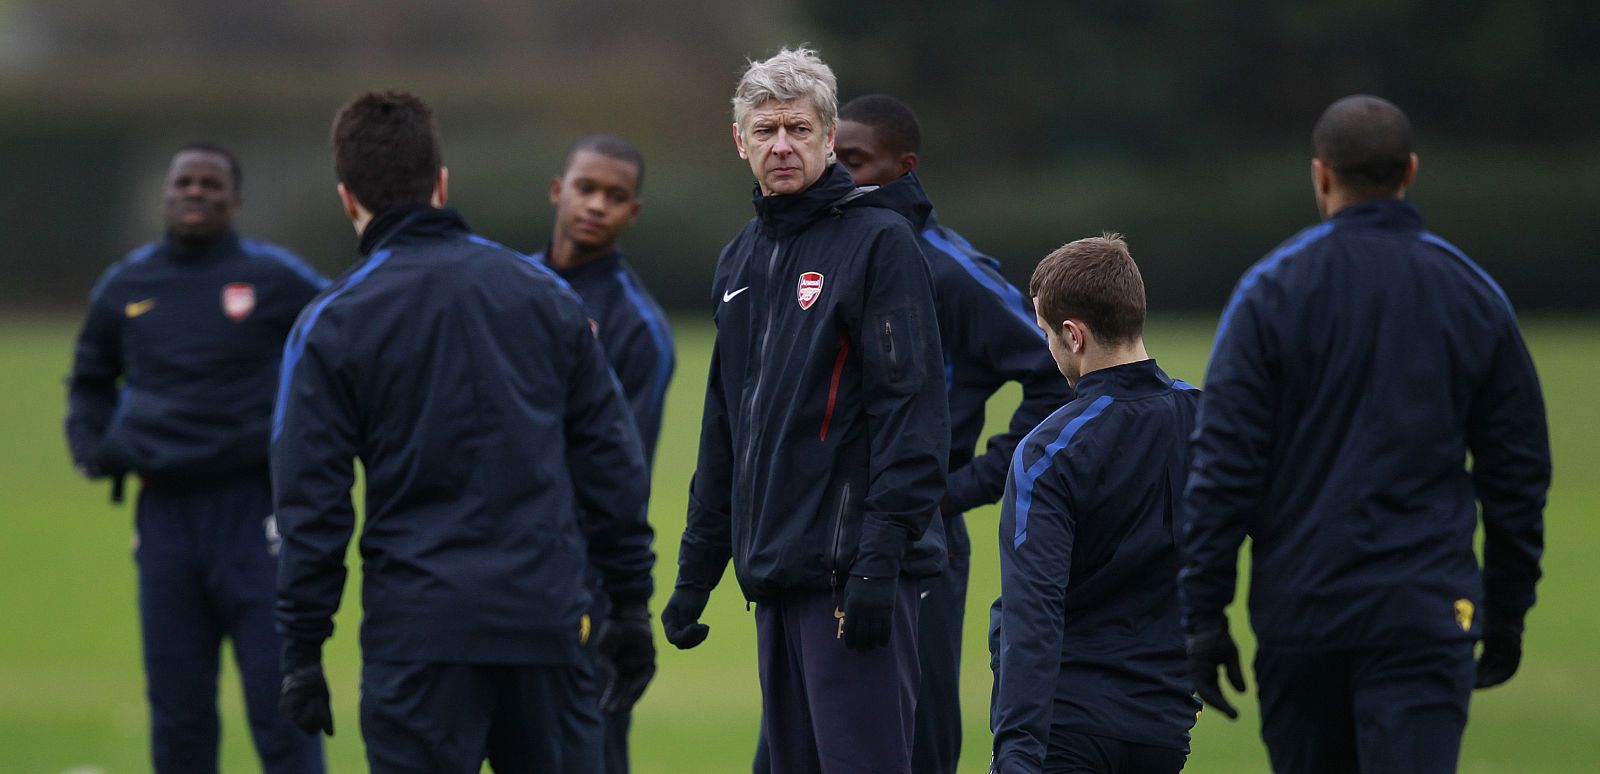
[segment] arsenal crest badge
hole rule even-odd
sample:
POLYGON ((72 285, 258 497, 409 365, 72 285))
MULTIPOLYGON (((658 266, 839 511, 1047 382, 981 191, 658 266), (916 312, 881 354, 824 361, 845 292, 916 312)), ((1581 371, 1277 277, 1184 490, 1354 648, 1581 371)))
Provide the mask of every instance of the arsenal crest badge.
POLYGON ((800 275, 797 294, 798 304, 802 310, 809 310, 821 295, 825 276, 817 272, 805 272, 800 275))
POLYGON ((222 308, 228 318, 235 322, 241 322, 253 312, 256 302, 255 292, 252 284, 240 282, 226 284, 222 289, 221 300, 222 308))

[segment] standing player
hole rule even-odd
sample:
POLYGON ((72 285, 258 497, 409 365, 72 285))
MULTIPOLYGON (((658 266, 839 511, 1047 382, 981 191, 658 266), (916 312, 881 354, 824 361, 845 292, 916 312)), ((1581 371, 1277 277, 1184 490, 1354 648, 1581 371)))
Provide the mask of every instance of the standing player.
POLYGON ((1177 594, 1178 539, 1183 522, 1180 493, 1199 394, 1193 386, 1169 378, 1146 353, 1142 338, 1146 307, 1143 280, 1121 237, 1110 235, 1066 244, 1039 263, 1030 284, 1039 327, 1046 332, 1049 351, 1078 396, 1028 434, 1012 461, 1000 522, 1001 596, 994 711, 994 772, 1083 772, 1160 774, 1183 769, 1190 730, 1199 707, 1188 684, 1177 594))
MULTIPOLYGON (((333 733, 333 721, 319 655, 345 582, 344 554, 355 523, 350 493, 356 456, 365 468, 367 514, 360 540, 363 565, 361 726, 372 771, 476 771, 486 757, 497 771, 594 773, 603 767, 597 690, 590 653, 591 572, 597 572, 612 611, 629 611, 647 604, 652 560, 643 513, 649 484, 636 429, 577 296, 541 264, 473 234, 446 202, 446 176, 430 109, 413 94, 390 92, 362 94, 340 109, 332 131, 339 197, 359 236, 364 260, 309 307, 290 336, 273 432, 274 489, 283 537, 277 616, 285 641, 284 711, 303 728, 333 733)), ((606 626, 622 684, 641 692, 655 661, 648 628, 606 626)))
POLYGON ((918 579, 938 572, 945 556, 941 540, 922 541, 936 517, 944 486, 950 433, 931 276, 907 221, 873 202, 840 165, 828 163, 836 131, 836 85, 832 71, 803 47, 751 64, 735 91, 733 139, 756 178, 755 217, 723 251, 715 276, 717 334, 709 376, 698 468, 693 482, 676 589, 662 616, 668 639, 682 649, 698 645, 709 630, 697 621, 731 556, 742 591, 755 607, 764 717, 774 773, 842 770, 909 772, 918 674, 916 635, 918 579))
POLYGON ((142 479, 136 518, 135 547, 153 762, 156 772, 216 771, 220 730, 215 701, 222 639, 232 639, 255 747, 266 772, 322 771, 321 742, 295 729, 277 711, 279 641, 272 624, 272 595, 278 547, 267 462, 269 424, 282 347, 296 314, 327 282, 282 247, 238 238, 231 224, 242 204, 240 166, 234 154, 214 144, 193 144, 180 149, 172 159, 165 182, 165 239, 139 248, 105 272, 92 292, 89 313, 78 338, 70 384, 67 436, 77 468, 89 478, 111 477, 116 492, 126 472, 142 479))
POLYGON ((1262 732, 1275 771, 1455 771, 1471 688, 1500 684, 1513 674, 1520 659, 1524 615, 1533 603, 1542 546, 1542 511, 1550 477, 1548 438, 1539 384, 1506 294, 1461 251, 1425 229, 1421 215, 1404 197, 1418 170, 1409 121, 1397 106, 1372 96, 1351 96, 1332 103, 1314 127, 1313 191, 1325 221, 1287 241, 1244 275, 1221 318, 1197 431, 1186 497, 1190 518, 1182 583, 1192 676, 1203 700, 1234 718, 1218 683, 1217 668, 1225 667, 1236 690, 1245 687, 1224 611, 1234 596, 1237 551, 1246 532, 1254 538, 1250 614, 1260 645, 1255 665, 1261 695, 1262 732), (1472 547, 1479 503, 1485 528, 1484 565, 1480 572, 1472 547), (1485 641, 1474 673, 1473 642, 1485 641))
MULTIPOLYGON (((665 316, 616 248, 617 238, 638 219, 644 171, 643 155, 627 140, 610 134, 593 134, 578 139, 568 150, 562 174, 551 182, 550 199, 557 213, 550 245, 533 256, 555 270, 582 299, 611 366, 630 405, 641 438, 647 467, 651 466, 659 433, 666 389, 674 368, 673 338, 665 316)), ((624 774, 629 770, 627 739, 632 714, 609 699, 603 703, 606 745, 606 772, 624 774)), ((644 605, 610 615, 614 625, 625 625, 649 632, 650 618, 644 605)), ((602 654, 601 671, 606 677, 617 673, 606 654, 602 654)), ((631 693, 612 689, 616 698, 631 693)), ((648 542, 649 533, 639 533, 648 542)))
POLYGON ((877 198, 912 222, 932 272, 938 302, 937 319, 943 349, 952 433, 948 488, 941 506, 950 562, 944 572, 924 583, 919 616, 918 648, 922 677, 916 715, 913 769, 921 774, 954 773, 959 759, 961 738, 959 687, 961 643, 971 549, 963 512, 999 500, 1014 449, 1027 432, 1071 399, 1071 388, 1062 380, 1038 331, 1028 299, 1004 278, 995 259, 975 250, 963 236, 939 222, 917 175, 921 133, 916 115, 902 101, 886 95, 867 95, 842 106, 835 154, 858 184, 883 186, 877 198), (1023 398, 1012 416, 1008 431, 990 438, 984 454, 973 456, 984 424, 986 402, 1003 384, 1015 381, 1023 387, 1023 398))

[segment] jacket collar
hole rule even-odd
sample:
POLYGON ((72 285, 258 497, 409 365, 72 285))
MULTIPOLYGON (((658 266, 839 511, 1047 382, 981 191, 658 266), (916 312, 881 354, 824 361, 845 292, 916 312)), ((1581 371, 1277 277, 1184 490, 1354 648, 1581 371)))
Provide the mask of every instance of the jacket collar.
POLYGON ((613 273, 620 267, 622 254, 615 247, 602 256, 575 266, 564 268, 558 268, 548 263, 551 246, 548 242, 540 251, 532 256, 563 279, 570 280, 613 273))
POLYGON ((230 228, 215 240, 197 244, 185 244, 173 240, 170 234, 165 236, 162 243, 162 250, 173 259, 183 263, 202 263, 239 252, 240 239, 235 231, 230 228))
POLYGON ((1076 397, 1107 395, 1116 398, 1130 398, 1156 394, 1173 388, 1174 380, 1162 371, 1153 358, 1089 372, 1081 376, 1075 386, 1076 397))
POLYGON ((804 230, 817 220, 841 207, 850 204, 849 198, 859 190, 847 172, 841 165, 834 163, 829 165, 818 180, 805 190, 795 194, 785 195, 763 196, 758 185, 754 189, 753 196, 756 215, 762 229, 770 239, 784 238, 804 230))
POLYGON ((1337 227, 1374 227, 1413 231, 1419 231, 1425 228, 1425 222, 1420 213, 1410 201, 1386 197, 1364 201, 1344 207, 1335 213, 1329 220, 1337 227))
POLYGON ((893 181, 863 196, 861 200, 863 204, 884 207, 895 211, 911 223, 916 231, 920 233, 932 223, 933 207, 916 173, 912 171, 893 181))
POLYGON ((360 239, 360 253, 367 256, 390 242, 416 237, 425 238, 441 238, 452 234, 469 232, 469 228, 457 211, 449 208, 435 208, 429 205, 416 205, 390 209, 376 216, 369 222, 360 239))

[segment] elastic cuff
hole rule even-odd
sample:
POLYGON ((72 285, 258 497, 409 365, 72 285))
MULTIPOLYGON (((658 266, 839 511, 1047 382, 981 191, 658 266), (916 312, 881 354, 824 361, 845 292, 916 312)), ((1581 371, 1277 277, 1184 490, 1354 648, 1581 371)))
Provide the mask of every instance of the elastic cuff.
POLYGON ((850 570, 850 575, 872 578, 898 577, 901 572, 902 562, 909 540, 906 530, 897 525, 869 519, 863 524, 857 558, 850 570))
POLYGON ((303 639, 285 638, 282 647, 282 670, 287 673, 304 666, 320 664, 323 641, 303 639))

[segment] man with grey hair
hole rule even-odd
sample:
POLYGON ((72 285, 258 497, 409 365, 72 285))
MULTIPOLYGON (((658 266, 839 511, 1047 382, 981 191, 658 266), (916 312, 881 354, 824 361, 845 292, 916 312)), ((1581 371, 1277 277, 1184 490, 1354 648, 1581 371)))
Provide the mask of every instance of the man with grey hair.
POLYGON ((700 451, 680 553, 677 586, 662 615, 666 638, 679 648, 694 648, 709 634, 699 619, 730 558, 745 598, 755 603, 764 716, 773 772, 910 772, 914 709, 919 678, 916 633, 918 579, 939 573, 946 556, 937 517, 949 449, 949 418, 931 275, 909 224, 831 160, 837 120, 836 82, 831 71, 812 51, 800 47, 749 65, 733 99, 733 140, 756 177, 755 216, 723 251, 713 284, 717 332, 706 396, 700 451))

